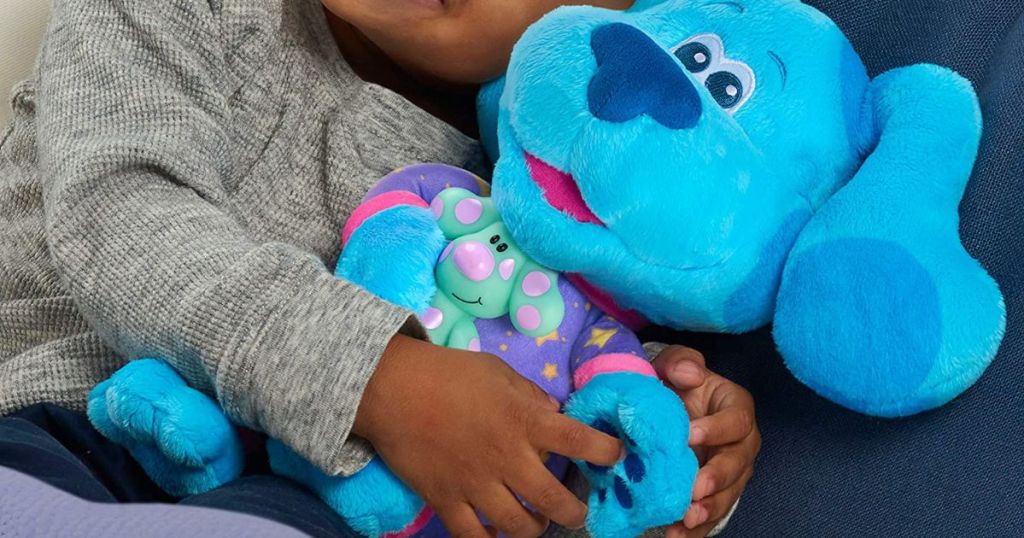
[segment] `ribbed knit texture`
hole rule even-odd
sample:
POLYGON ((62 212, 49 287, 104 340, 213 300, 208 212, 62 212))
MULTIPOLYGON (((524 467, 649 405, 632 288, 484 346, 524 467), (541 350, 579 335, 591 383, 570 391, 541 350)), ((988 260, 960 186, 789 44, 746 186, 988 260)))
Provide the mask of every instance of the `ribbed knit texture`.
POLYGON ((342 224, 369 187, 392 168, 415 162, 438 161, 479 170, 482 161, 477 144, 390 91, 360 81, 339 56, 318 0, 57 0, 35 79, 14 92, 15 119, 0 144, 0 414, 43 400, 82 409, 87 391, 128 359, 153 356, 168 359, 195 386, 216 395, 234 420, 279 438, 328 472, 347 474, 359 469, 370 455, 366 443, 349 434, 363 389, 388 340, 400 329, 419 330, 410 314, 329 273, 339 254, 342 224))

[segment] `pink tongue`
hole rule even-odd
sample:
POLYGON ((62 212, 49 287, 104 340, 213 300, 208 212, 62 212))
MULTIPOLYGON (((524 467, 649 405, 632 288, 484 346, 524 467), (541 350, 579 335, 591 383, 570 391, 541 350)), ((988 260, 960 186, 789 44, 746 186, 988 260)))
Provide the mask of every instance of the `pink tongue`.
POLYGON ((540 187, 544 194, 546 199, 551 206, 567 214, 578 221, 591 224, 604 225, 602 221, 591 211, 584 201, 578 186, 571 175, 558 170, 530 154, 525 152, 525 158, 531 177, 540 187))

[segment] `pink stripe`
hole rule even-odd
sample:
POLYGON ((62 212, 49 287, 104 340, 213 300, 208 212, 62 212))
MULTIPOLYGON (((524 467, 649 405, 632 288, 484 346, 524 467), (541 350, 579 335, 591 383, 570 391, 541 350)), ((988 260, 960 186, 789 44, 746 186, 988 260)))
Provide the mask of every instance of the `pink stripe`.
POLYGON ((603 312, 614 318, 633 330, 638 330, 647 326, 651 323, 638 312, 620 307, 607 293, 593 285, 578 274, 572 273, 566 273, 565 275, 573 285, 603 312))
POLYGON ((415 534, 424 528, 430 521, 434 514, 432 510, 428 507, 426 505, 410 525, 403 530, 390 533, 384 535, 383 538, 406 538, 415 534))
POLYGON ((342 237, 343 245, 347 243, 352 233, 370 217, 384 210, 400 205, 408 205, 425 208, 430 206, 416 194, 406 191, 391 191, 380 195, 366 201, 355 209, 343 228, 342 237))
POLYGON ((576 390, 579 390, 593 379, 597 375, 609 373, 635 373, 657 378, 656 372, 651 364, 646 360, 631 354, 618 353, 598 356, 585 363, 574 372, 574 382, 576 390))

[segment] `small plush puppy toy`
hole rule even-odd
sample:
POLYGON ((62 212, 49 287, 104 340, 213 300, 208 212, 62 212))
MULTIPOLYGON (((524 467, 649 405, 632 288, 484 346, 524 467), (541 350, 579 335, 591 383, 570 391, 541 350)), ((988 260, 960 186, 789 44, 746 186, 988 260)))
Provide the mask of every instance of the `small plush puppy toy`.
MULTIPOLYGON (((491 291, 520 337, 539 339, 564 302, 536 301, 529 293, 555 289, 571 289, 619 322, 636 326, 648 321, 687 330, 742 332, 773 322, 776 341, 790 370, 817 393, 853 410, 883 417, 903 416, 938 407, 970 387, 994 357, 1006 325, 999 287, 959 243, 957 209, 976 156, 982 120, 971 84, 951 71, 927 64, 896 69, 871 80, 851 45, 832 21, 808 6, 792 0, 638 0, 626 13, 579 6, 557 9, 531 27, 516 46, 506 76, 480 92, 482 134, 496 162, 490 207, 469 179, 435 203, 439 189, 386 187, 388 201, 354 216, 338 273, 389 299, 425 311, 439 289, 475 303, 485 295, 462 297, 467 278, 498 279, 503 288, 491 291), (463 215, 481 216, 467 229, 453 228, 460 203, 469 200, 463 215), (403 235, 380 232, 401 224, 403 235), (387 240, 393 257, 378 255, 387 240)), ((160 484, 185 492, 215 486, 237 473, 237 441, 216 405, 194 393, 161 361, 135 361, 96 389, 90 399, 90 416, 101 432, 126 444, 160 484)), ((592 482, 590 530, 605 536, 629 535, 654 519, 639 514, 660 508, 649 493, 666 479, 654 450, 679 424, 632 439, 628 425, 605 405, 648 393, 619 386, 615 379, 648 380, 643 374, 618 372, 596 375, 570 398, 569 413, 631 440, 644 465, 644 479, 624 463, 612 470, 582 468, 592 482)), ((306 482, 367 535, 421 527, 421 504, 378 460, 351 478, 327 477, 276 442, 270 446, 275 469, 306 482)), ((460 299, 446 297, 422 320, 449 343, 490 351, 487 333, 466 320, 489 313, 451 310, 460 299)))

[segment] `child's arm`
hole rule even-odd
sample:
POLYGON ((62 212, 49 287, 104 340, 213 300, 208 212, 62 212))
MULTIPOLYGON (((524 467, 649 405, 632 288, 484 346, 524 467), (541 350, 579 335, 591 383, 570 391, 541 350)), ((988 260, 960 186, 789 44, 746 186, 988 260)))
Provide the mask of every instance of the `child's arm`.
MULTIPOLYGON (((334 472, 355 472, 369 455, 361 443, 346 443, 362 392, 387 344, 411 314, 333 276, 317 257, 298 247, 254 238, 227 210, 225 186, 244 172, 236 169, 227 103, 246 75, 225 61, 225 44, 233 39, 231 20, 221 18, 221 2, 147 0, 113 3, 94 0, 56 1, 49 37, 41 55, 37 115, 49 247, 56 268, 88 320, 116 352, 127 357, 158 356, 168 359, 193 385, 215 393, 232 419, 277 436, 324 469, 334 472)), ((246 53, 259 55, 259 34, 248 39, 246 53)))

